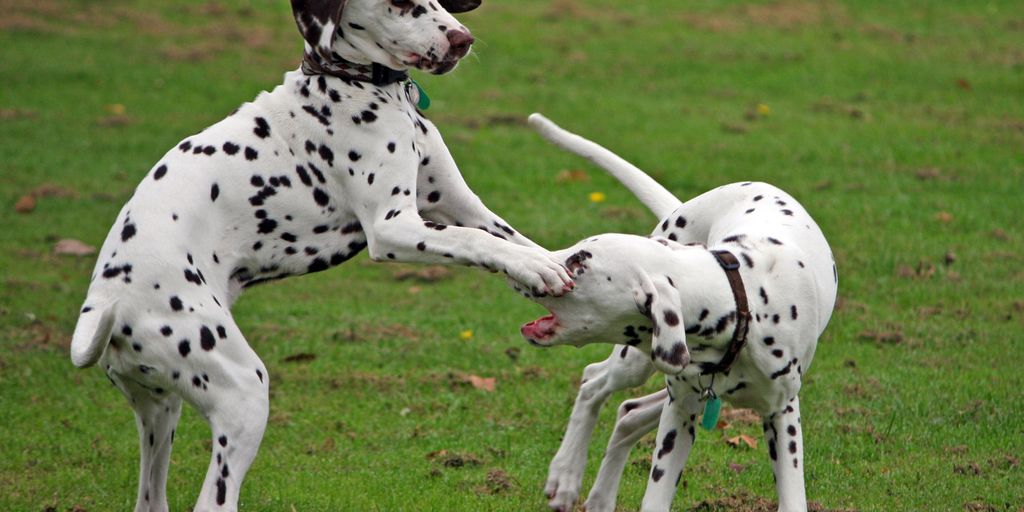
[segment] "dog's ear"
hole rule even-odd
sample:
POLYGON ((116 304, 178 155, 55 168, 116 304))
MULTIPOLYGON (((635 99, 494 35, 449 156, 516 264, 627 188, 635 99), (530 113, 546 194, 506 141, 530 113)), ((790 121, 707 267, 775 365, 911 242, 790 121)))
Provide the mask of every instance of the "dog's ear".
POLYGON ((686 341, 685 326, 681 315, 682 307, 679 292, 666 276, 653 277, 644 276, 640 287, 634 294, 638 310, 651 319, 653 330, 651 349, 652 361, 657 369, 669 375, 675 375, 682 371, 689 363, 690 355, 686 341))
POLYGON ((447 11, 450 13, 458 13, 467 12, 475 9, 481 5, 481 0, 439 0, 439 4, 447 11))
POLYGON ((346 0, 291 0, 293 14, 298 28, 303 38, 316 54, 326 59, 330 59, 331 50, 341 19, 346 0))

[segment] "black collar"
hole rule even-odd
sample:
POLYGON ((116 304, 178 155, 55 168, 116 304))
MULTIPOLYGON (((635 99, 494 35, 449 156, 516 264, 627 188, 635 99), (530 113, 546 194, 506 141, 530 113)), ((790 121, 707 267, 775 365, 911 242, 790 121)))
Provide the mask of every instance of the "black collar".
POLYGON ((354 81, 369 82, 377 86, 383 86, 407 80, 408 76, 407 72, 392 69, 377 63, 367 64, 354 63, 337 57, 328 63, 316 53, 306 52, 303 57, 301 70, 307 75, 317 75, 324 74, 337 77, 347 81, 354 81))
POLYGON ((708 375, 728 372, 739 353, 746 343, 751 315, 749 309, 746 293, 739 271, 740 265, 734 254, 724 250, 716 250, 711 252, 725 272, 729 282, 736 304, 736 326, 731 340, 721 360, 717 364, 706 363, 702 366, 701 375, 708 375))

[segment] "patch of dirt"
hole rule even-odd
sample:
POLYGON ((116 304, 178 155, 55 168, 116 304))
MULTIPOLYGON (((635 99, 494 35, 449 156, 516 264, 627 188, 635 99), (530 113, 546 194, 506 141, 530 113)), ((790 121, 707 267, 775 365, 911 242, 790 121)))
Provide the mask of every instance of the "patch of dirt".
MULTIPOLYGON (((526 117, 515 114, 502 114, 487 114, 479 116, 469 117, 463 117, 447 116, 452 122, 473 130, 476 130, 487 127, 506 126, 526 126, 526 117)), ((441 118, 446 116, 436 115, 441 118)))
POLYGON ((762 421, 760 416, 752 409, 727 407, 721 410, 719 420, 719 424, 724 421, 730 424, 735 423, 743 425, 761 425, 762 421))
POLYGON ((351 343, 360 342, 375 342, 398 339, 410 341, 414 341, 420 339, 420 333, 413 329, 403 324, 368 324, 350 325, 348 328, 334 331, 330 336, 330 339, 336 342, 347 342, 351 343))
POLYGON ((96 122, 100 127, 115 128, 130 126, 136 124, 137 120, 132 116, 125 114, 115 114, 99 118, 98 118, 96 122))
POLYGON ((968 502, 964 504, 964 510, 968 512, 997 512, 1000 510, 996 506, 980 502, 968 502))
MULTIPOLYGON (((0 121, 24 119, 32 119, 37 117, 37 113, 32 110, 16 108, 0 108, 0 121)), ((0 22, 0 30, 3 30, 3 23, 8 20, 5 19, 0 22)))
POLYGON ((840 102, 828 97, 822 97, 811 106, 811 110, 814 112, 844 116, 854 120, 863 121, 871 121, 871 115, 861 107, 856 105, 840 102))
POLYGON ((818 25, 828 22, 844 24, 849 20, 844 6, 833 1, 781 0, 772 2, 741 5, 708 13, 686 13, 679 16, 680 20, 696 30, 727 33, 760 28, 789 30, 818 25))
POLYGON ((905 265, 901 265, 895 270, 898 277, 909 279, 929 279, 936 275, 937 269, 935 265, 929 261, 922 259, 920 259, 916 266, 905 265))
POLYGON ((422 282, 435 282, 451 278, 454 275, 452 270, 443 266, 435 265, 423 267, 424 266, 403 265, 392 273, 393 280, 402 281, 411 279, 422 282))
POLYGON ((437 451, 431 452, 426 455, 427 459, 440 465, 446 468, 459 468, 469 466, 480 466, 483 462, 481 458, 469 452, 453 452, 443 449, 437 451))
POLYGON ((955 446, 949 446, 943 448, 943 453, 949 455, 961 455, 965 454, 968 450, 968 445, 957 445, 955 446))
POLYGON ((483 486, 476 487, 477 494, 488 495, 494 495, 505 494, 512 490, 514 486, 514 479, 502 469, 493 469, 488 472, 483 486))
POLYGON ((953 472, 956 474, 972 476, 982 476, 982 470, 980 465, 974 462, 960 465, 953 465, 953 472))
MULTIPOLYGON (((716 493, 723 495, 723 497, 703 501, 690 508, 688 512, 775 512, 778 506, 776 502, 744 491, 730 494, 727 489, 717 489, 716 493)), ((839 509, 828 508, 817 502, 808 502, 808 511, 813 512, 856 512, 856 510, 843 508, 839 509)))
POLYGON ((635 207, 629 207, 610 206, 600 209, 600 215, 605 218, 620 220, 624 220, 643 219, 647 217, 646 210, 635 207))
MULTIPOLYGON (((254 55, 275 48, 292 48, 297 34, 293 27, 283 25, 272 30, 258 22, 252 7, 229 8, 214 2, 192 6, 184 10, 191 16, 187 20, 180 22, 166 19, 154 9, 145 9, 102 2, 77 3, 66 0, 0 0, 0 12, 5 13, 0 22, 0 30, 14 30, 67 35, 74 35, 83 30, 110 29, 126 23, 137 36, 158 39, 153 43, 159 56, 167 60, 191 62, 206 61, 231 48, 247 48, 254 55)), ((111 123, 115 126, 121 126, 129 119, 106 119, 102 123, 111 123)))
POLYGON ((876 331, 870 330, 868 331, 864 331, 858 334, 858 338, 862 340, 875 342, 877 344, 900 344, 904 339, 903 335, 898 330, 876 331))
POLYGON ((598 9, 582 0, 552 0, 545 14, 545 19, 560 21, 564 20, 587 21, 608 21, 627 26, 635 24, 636 20, 633 16, 605 6, 598 9))
POLYGON ((989 466, 995 469, 1002 470, 1010 470, 1019 468, 1021 463, 1020 457, 1007 453, 989 460, 989 466))
POLYGON ((365 371, 345 370, 341 376, 329 379, 328 384, 332 389, 344 389, 356 386, 367 386, 379 390, 387 390, 404 387, 407 385, 406 379, 395 375, 381 374, 366 372, 365 371))
POLYGON ((303 352, 290 355, 282 359, 283 362, 288 363, 295 363, 308 362, 316 359, 316 354, 303 352))
POLYGON ((848 397, 855 398, 865 398, 875 396, 881 392, 881 384, 876 378, 868 378, 851 384, 846 385, 843 387, 843 391, 848 397))

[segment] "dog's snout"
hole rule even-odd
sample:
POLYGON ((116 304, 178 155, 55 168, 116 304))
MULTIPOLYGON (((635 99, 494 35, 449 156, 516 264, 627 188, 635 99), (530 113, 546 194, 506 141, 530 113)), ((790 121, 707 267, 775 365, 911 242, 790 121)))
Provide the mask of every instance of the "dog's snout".
POLYGON ((473 37, 467 30, 449 30, 445 33, 450 44, 449 52, 447 53, 460 57, 466 55, 474 41, 473 37))

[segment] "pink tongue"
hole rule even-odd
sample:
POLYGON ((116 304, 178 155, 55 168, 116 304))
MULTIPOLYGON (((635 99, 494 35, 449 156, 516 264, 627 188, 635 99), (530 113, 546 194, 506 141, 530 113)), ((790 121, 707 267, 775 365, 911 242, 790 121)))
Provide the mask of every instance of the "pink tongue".
POLYGON ((521 328, 521 332, 524 337, 536 340, 541 340, 554 334, 554 330, 556 322, 554 315, 548 315, 546 316, 525 324, 521 328))

